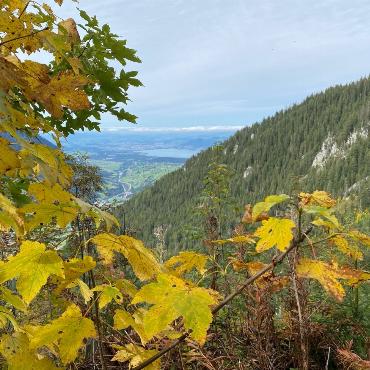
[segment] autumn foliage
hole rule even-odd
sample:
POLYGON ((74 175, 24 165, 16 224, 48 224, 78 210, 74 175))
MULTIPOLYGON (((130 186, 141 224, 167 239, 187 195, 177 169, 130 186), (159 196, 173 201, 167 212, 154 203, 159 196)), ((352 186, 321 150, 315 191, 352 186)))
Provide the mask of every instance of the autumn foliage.
MULTIPOLYGON (((72 195, 69 188, 73 173, 62 151, 59 139, 79 129, 98 129, 100 114, 108 112, 122 120, 135 121, 135 117, 121 107, 128 100, 127 91, 130 86, 141 86, 134 72, 125 72, 126 61, 139 62, 134 50, 130 49, 112 33, 107 25, 100 27, 96 19, 80 11, 84 24, 78 25, 71 19, 60 22, 48 5, 26 0, 2 0, 0 4, 0 120, 0 230, 5 239, 0 266, 0 325, 2 329, 0 352, 9 369, 62 369, 73 363, 83 363, 91 354, 90 342, 95 339, 99 345, 101 368, 106 368, 106 362, 129 362, 133 368, 161 369, 161 356, 166 354, 168 348, 187 342, 191 346, 204 346, 213 318, 249 286, 269 287, 276 292, 303 279, 315 280, 330 295, 340 302, 345 296, 347 287, 354 287, 370 278, 369 272, 343 265, 329 253, 321 253, 321 249, 334 251, 358 262, 363 256, 362 249, 370 247, 370 237, 358 230, 343 227, 335 215, 335 201, 326 192, 301 193, 297 196, 271 195, 261 202, 247 208, 238 233, 225 239, 207 241, 208 245, 228 246, 233 253, 223 266, 213 256, 187 250, 161 263, 153 251, 138 240, 128 235, 117 235, 119 224, 114 216, 72 195), (211 274, 240 276, 239 284, 226 294, 208 288, 211 274), (46 53, 50 59, 48 64, 39 63, 35 54, 40 51, 46 53), (249 250, 254 256, 252 260, 237 252, 240 246, 249 250), (118 74, 109 64, 113 59, 123 67, 118 74), (49 145, 39 140, 45 133, 56 145, 49 145), (274 271, 294 254, 290 265, 274 271)), ((307 354, 302 343, 302 368, 307 368, 307 354)))

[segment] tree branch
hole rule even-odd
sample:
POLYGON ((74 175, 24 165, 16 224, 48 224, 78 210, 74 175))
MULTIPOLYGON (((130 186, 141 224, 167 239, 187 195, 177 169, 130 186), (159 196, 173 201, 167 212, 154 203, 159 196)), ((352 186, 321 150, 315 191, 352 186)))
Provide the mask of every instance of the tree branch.
MULTIPOLYGON (((281 263, 290 252, 298 247, 301 242, 305 239, 307 234, 311 232, 313 226, 310 226, 298 239, 294 239, 289 247, 281 254, 270 263, 254 275, 246 280, 244 284, 234 292, 232 293, 216 306, 213 308, 212 313, 214 315, 238 295, 247 287, 267 272, 275 268, 277 264, 281 263)), ((133 370, 141 370, 163 356, 165 354, 178 345, 184 341, 191 333, 191 331, 188 331, 183 334, 174 342, 169 346, 163 349, 156 354, 139 365, 131 369, 133 370)))
POLYGON ((30 34, 26 35, 19 36, 12 39, 6 40, 0 43, 0 46, 2 46, 10 42, 12 42, 21 39, 34 36, 35 35, 39 33, 44 31, 49 30, 49 27, 45 27, 45 28, 36 31, 30 34))

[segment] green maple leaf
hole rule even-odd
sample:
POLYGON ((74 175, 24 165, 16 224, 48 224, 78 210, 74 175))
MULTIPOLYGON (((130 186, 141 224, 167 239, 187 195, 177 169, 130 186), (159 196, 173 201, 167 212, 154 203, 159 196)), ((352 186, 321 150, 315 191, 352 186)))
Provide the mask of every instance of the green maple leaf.
POLYGON ((273 206, 282 202, 285 201, 290 198, 289 196, 284 194, 279 194, 281 195, 273 195, 267 196, 263 202, 256 203, 252 211, 252 217, 254 221, 263 213, 268 212, 273 206))

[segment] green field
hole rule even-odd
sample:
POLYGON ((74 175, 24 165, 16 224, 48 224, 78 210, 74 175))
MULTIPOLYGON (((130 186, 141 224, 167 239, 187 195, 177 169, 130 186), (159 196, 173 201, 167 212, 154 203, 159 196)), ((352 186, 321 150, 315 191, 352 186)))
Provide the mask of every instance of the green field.
POLYGON ((153 162, 138 160, 125 161, 99 160, 95 159, 90 161, 91 163, 101 168, 104 182, 104 191, 99 194, 99 198, 102 200, 115 200, 120 201, 125 199, 125 195, 123 193, 123 184, 125 185, 125 189, 134 194, 153 184, 153 183, 164 175, 179 168, 180 164, 176 163, 160 162, 153 162))

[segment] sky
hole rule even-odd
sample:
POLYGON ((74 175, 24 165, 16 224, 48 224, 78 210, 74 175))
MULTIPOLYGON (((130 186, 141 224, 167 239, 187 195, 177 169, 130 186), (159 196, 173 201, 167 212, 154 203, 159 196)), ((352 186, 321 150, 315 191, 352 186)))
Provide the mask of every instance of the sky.
MULTIPOLYGON (((80 0, 78 6, 111 26, 112 31, 128 41, 128 46, 137 50, 143 64, 130 66, 139 71, 139 77, 146 87, 133 88, 129 94, 132 100, 128 107, 129 112, 137 115, 140 129, 149 130, 165 127, 176 130, 197 128, 212 129, 222 128, 232 130, 241 126, 249 125, 303 100, 307 96, 336 84, 347 83, 368 75, 370 71, 370 1, 365 0, 153 0, 80 0)), ((75 3, 67 0, 57 14, 68 17, 74 14, 75 3)), ((105 117, 103 128, 110 129, 119 126, 111 117, 105 117)))

